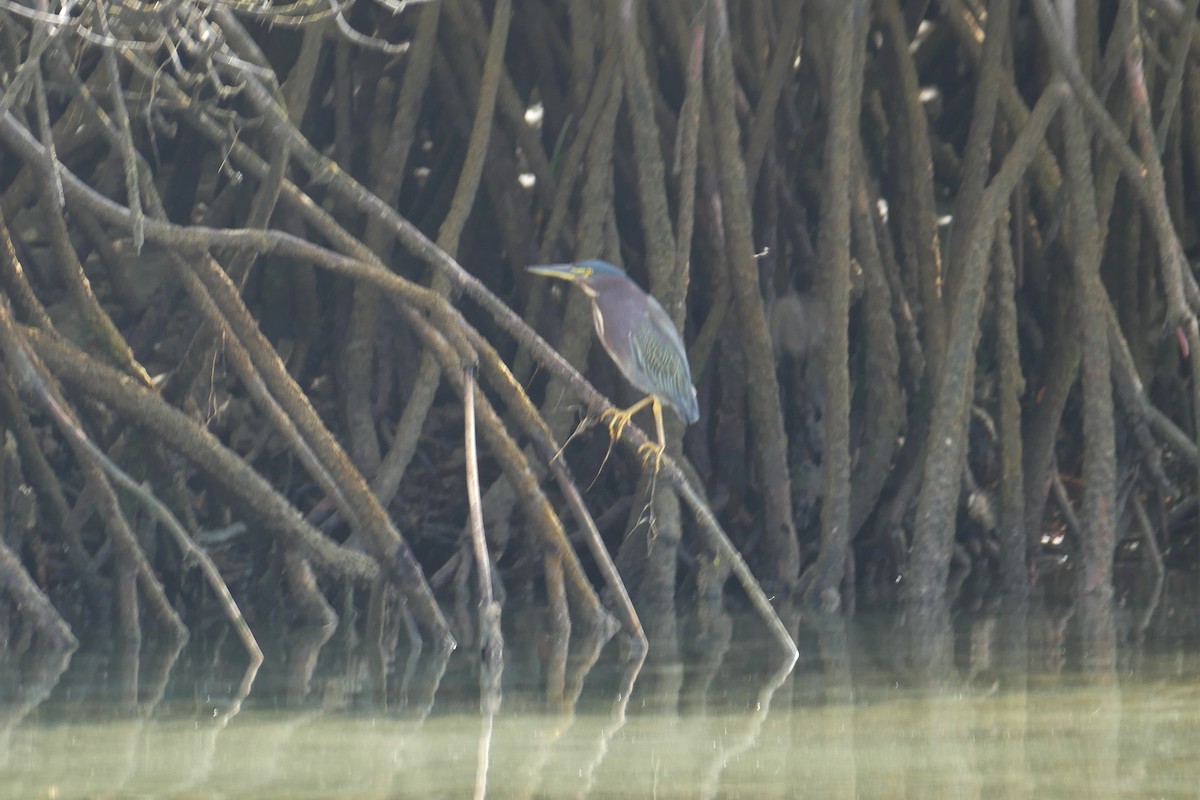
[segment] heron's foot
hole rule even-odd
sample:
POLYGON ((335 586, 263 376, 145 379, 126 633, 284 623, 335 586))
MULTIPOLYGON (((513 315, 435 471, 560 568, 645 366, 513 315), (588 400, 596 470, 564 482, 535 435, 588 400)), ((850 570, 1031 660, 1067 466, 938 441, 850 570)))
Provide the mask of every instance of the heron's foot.
POLYGON ((637 453, 642 458, 643 464, 643 468, 649 466, 651 460, 653 460, 654 475, 657 475, 660 470, 665 447, 661 444, 656 442, 647 441, 639 447, 637 453))
POLYGON ((619 441, 622 435, 624 430, 630 422, 636 410, 605 409, 601 414, 601 420, 607 422, 611 438, 613 442, 619 441))

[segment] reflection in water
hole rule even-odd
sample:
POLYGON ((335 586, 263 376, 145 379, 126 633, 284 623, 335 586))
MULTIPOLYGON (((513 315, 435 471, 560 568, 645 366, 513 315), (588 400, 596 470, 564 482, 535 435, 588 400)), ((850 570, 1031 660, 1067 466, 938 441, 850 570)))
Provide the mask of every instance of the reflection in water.
POLYGON ((0 657, 0 798, 179 796, 232 797, 461 797, 484 792, 497 797, 896 797, 1168 796, 1195 792, 1200 771, 1194 757, 1200 729, 1200 662, 1195 612, 1168 599, 1148 627, 1141 609, 1012 607, 912 623, 888 618, 786 615, 802 647, 799 665, 778 664, 778 649, 756 620, 709 612, 677 623, 678 660, 628 660, 625 637, 574 643, 562 666, 545 644, 540 621, 507 632, 503 707, 481 715, 479 659, 466 652, 421 653, 406 670, 407 652, 384 669, 384 687, 376 687, 370 649, 309 628, 267 644, 268 661, 246 697, 244 661, 233 642, 217 647, 199 637, 183 651, 0 657))
POLYGON ((701 779, 702 796, 707 798, 716 797, 721 788, 721 774, 733 763, 748 754, 759 740, 775 694, 790 674, 794 665, 794 661, 789 654, 783 658, 776 657, 779 662, 773 672, 768 675, 759 691, 740 732, 723 738, 710 768, 701 779))
POLYGON ((595 745, 591 749, 592 756, 581 773, 581 789, 578 796, 587 796, 593 788, 595 771, 605 761, 611 740, 625 725, 627 718, 626 712, 632 692, 646 658, 647 650, 644 639, 630 640, 628 656, 625 661, 625 667, 614 698, 608 724, 601 727, 595 745))
POLYGON ((46 700, 68 667, 72 656, 73 648, 55 647, 45 651, 34 653, 27 666, 21 663, 21 659, 13 657, 11 649, 0 650, 0 785, 3 772, 9 765, 14 733, 25 720, 27 716, 46 700))

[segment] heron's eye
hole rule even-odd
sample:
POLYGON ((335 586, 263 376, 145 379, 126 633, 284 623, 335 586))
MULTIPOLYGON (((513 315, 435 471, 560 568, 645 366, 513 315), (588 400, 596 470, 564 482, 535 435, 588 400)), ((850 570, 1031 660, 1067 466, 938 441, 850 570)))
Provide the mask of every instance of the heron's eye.
POLYGON ((594 271, 590 268, 582 267, 577 267, 574 271, 577 276, 583 279, 591 278, 590 277, 594 271))

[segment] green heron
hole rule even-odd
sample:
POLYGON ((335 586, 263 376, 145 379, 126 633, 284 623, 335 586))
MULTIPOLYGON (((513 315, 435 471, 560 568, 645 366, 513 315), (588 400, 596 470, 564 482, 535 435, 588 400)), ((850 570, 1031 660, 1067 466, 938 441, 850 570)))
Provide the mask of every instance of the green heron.
POLYGON ((645 445, 655 456, 657 470, 665 444, 661 407, 664 402, 688 425, 700 418, 696 392, 692 382, 684 344, 670 317, 658 301, 629 279, 623 270, 606 261, 593 259, 574 263, 534 266, 528 268, 531 273, 567 280, 578 285, 591 300, 594 324, 601 343, 627 380, 647 396, 627 409, 606 411, 611 436, 617 441, 634 414, 650 404, 654 413, 658 437, 657 447, 652 442, 645 445))

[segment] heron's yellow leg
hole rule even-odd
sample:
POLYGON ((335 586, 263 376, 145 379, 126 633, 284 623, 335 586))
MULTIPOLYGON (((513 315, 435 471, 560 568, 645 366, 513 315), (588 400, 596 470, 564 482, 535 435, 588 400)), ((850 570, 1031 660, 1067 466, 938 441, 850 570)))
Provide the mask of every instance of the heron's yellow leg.
POLYGON ((661 463, 665 447, 665 437, 662 417, 661 402, 651 396, 652 408, 654 414, 658 439, 657 443, 648 441, 639 447, 638 454, 642 456, 644 465, 648 464, 650 459, 654 458, 654 472, 656 476, 661 467, 661 463))
POLYGON ((607 419, 611 438, 614 442, 619 441, 624 429, 634 415, 648 404, 653 403, 657 406, 655 399, 651 394, 624 410, 609 409, 602 412, 601 419, 607 419))

